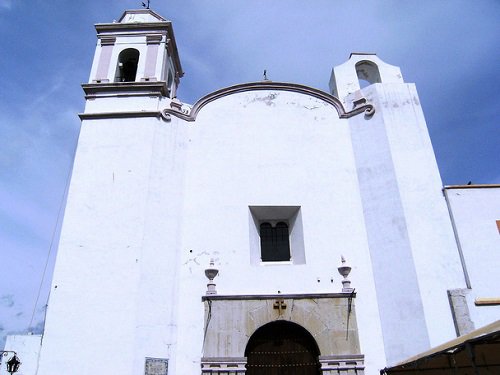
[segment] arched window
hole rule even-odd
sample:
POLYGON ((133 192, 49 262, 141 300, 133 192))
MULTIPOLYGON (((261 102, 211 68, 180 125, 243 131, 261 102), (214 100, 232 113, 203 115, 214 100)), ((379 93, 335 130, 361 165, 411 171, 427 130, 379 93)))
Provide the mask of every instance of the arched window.
POLYGON ((360 88, 363 88, 372 84, 377 83, 381 83, 380 73, 376 64, 372 62, 364 60, 357 63, 356 66, 356 70, 360 85, 360 88))
POLYGON ((247 358, 247 368, 246 375, 277 375, 286 374, 309 375, 319 375, 320 371, 319 356, 320 352, 316 342, 310 333, 305 329, 299 325, 291 322, 279 320, 265 325, 261 327, 251 336, 249 341, 245 350, 245 355, 247 358))
POLYGON ((170 90, 173 82, 173 74, 171 70, 169 68, 167 78, 167 86, 170 90))
POLYGON ((137 70, 139 58, 139 51, 133 48, 129 48, 124 50, 119 54, 116 72, 115 77, 115 82, 134 82, 136 79, 137 70))
POLYGON ((273 227, 268 221, 260 224, 261 254, 261 261, 289 261, 291 257, 290 256, 289 229, 288 224, 284 222, 279 222, 273 227))

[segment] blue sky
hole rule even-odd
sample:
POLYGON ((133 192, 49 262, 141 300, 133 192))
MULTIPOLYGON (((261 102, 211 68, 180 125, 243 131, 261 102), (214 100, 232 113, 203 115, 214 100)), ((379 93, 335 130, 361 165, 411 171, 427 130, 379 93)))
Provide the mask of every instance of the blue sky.
MULTIPOLYGON (((183 102, 193 103, 202 96, 219 88, 237 83, 261 80, 265 68, 271 80, 301 83, 327 91, 331 68, 344 62, 351 52, 375 52, 384 61, 401 67, 405 81, 416 83, 437 157, 444 184, 500 183, 500 130, 497 111, 500 106, 500 79, 497 71, 500 58, 500 2, 493 0, 460 1, 412 0, 363 1, 349 0, 253 0, 152 0, 151 8, 172 21, 185 74, 178 95, 183 102)), ((5 334, 41 330, 57 244, 61 207, 71 167, 80 124, 76 114, 83 111, 84 101, 80 84, 88 80, 96 41, 93 23, 112 22, 126 9, 139 8, 141 1, 117 0, 88 0, 84 1, 0 0, 0 260, 0 349, 5 334)))

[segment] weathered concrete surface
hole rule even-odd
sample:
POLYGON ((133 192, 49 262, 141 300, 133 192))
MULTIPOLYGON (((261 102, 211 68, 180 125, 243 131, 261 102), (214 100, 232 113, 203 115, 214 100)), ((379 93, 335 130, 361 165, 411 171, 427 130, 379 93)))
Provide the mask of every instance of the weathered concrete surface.
POLYGON ((343 297, 326 297, 314 296, 290 297, 279 295, 262 297, 256 296, 234 296, 234 300, 229 298, 205 297, 205 320, 207 327, 203 352, 203 357, 244 357, 247 344, 249 339, 256 330, 266 324, 278 320, 286 320, 297 324, 305 328, 315 339, 322 356, 360 354, 354 299, 343 297), (274 305, 279 300, 283 301, 286 307, 280 311, 274 305))
POLYGON ((460 336, 469 333, 475 329, 474 324, 471 319, 469 310, 467 302, 467 296, 470 292, 470 289, 461 288, 463 289, 454 289, 448 291, 448 295, 451 308, 457 336, 460 336))

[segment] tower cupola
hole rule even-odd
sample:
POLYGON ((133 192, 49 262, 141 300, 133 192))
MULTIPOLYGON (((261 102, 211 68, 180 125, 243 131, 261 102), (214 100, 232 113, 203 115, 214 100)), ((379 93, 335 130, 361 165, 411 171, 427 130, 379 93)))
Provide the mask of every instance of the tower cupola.
POLYGON ((171 22, 165 19, 150 9, 126 10, 118 21, 111 23, 95 24, 98 41, 88 85, 84 85, 84 89, 89 89, 94 94, 102 90, 116 92, 139 93, 144 90, 151 92, 151 88, 167 97, 174 97, 181 78, 183 74, 171 22))
POLYGON ((386 63, 372 53, 351 53, 349 60, 342 64, 333 68, 329 84, 330 88, 330 93, 344 102, 347 96, 365 87, 373 84, 382 83, 386 84, 391 83, 404 83, 400 68, 386 63))

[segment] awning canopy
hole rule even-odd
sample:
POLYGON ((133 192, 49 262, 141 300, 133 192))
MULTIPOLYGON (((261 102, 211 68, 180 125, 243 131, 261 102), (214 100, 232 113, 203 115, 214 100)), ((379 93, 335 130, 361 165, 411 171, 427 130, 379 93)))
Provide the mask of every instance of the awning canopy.
POLYGON ((500 374, 500 320, 491 324, 413 357, 410 358, 392 367, 384 369, 380 371, 381 375, 408 375, 423 374, 428 375, 439 374, 472 375, 500 374))

